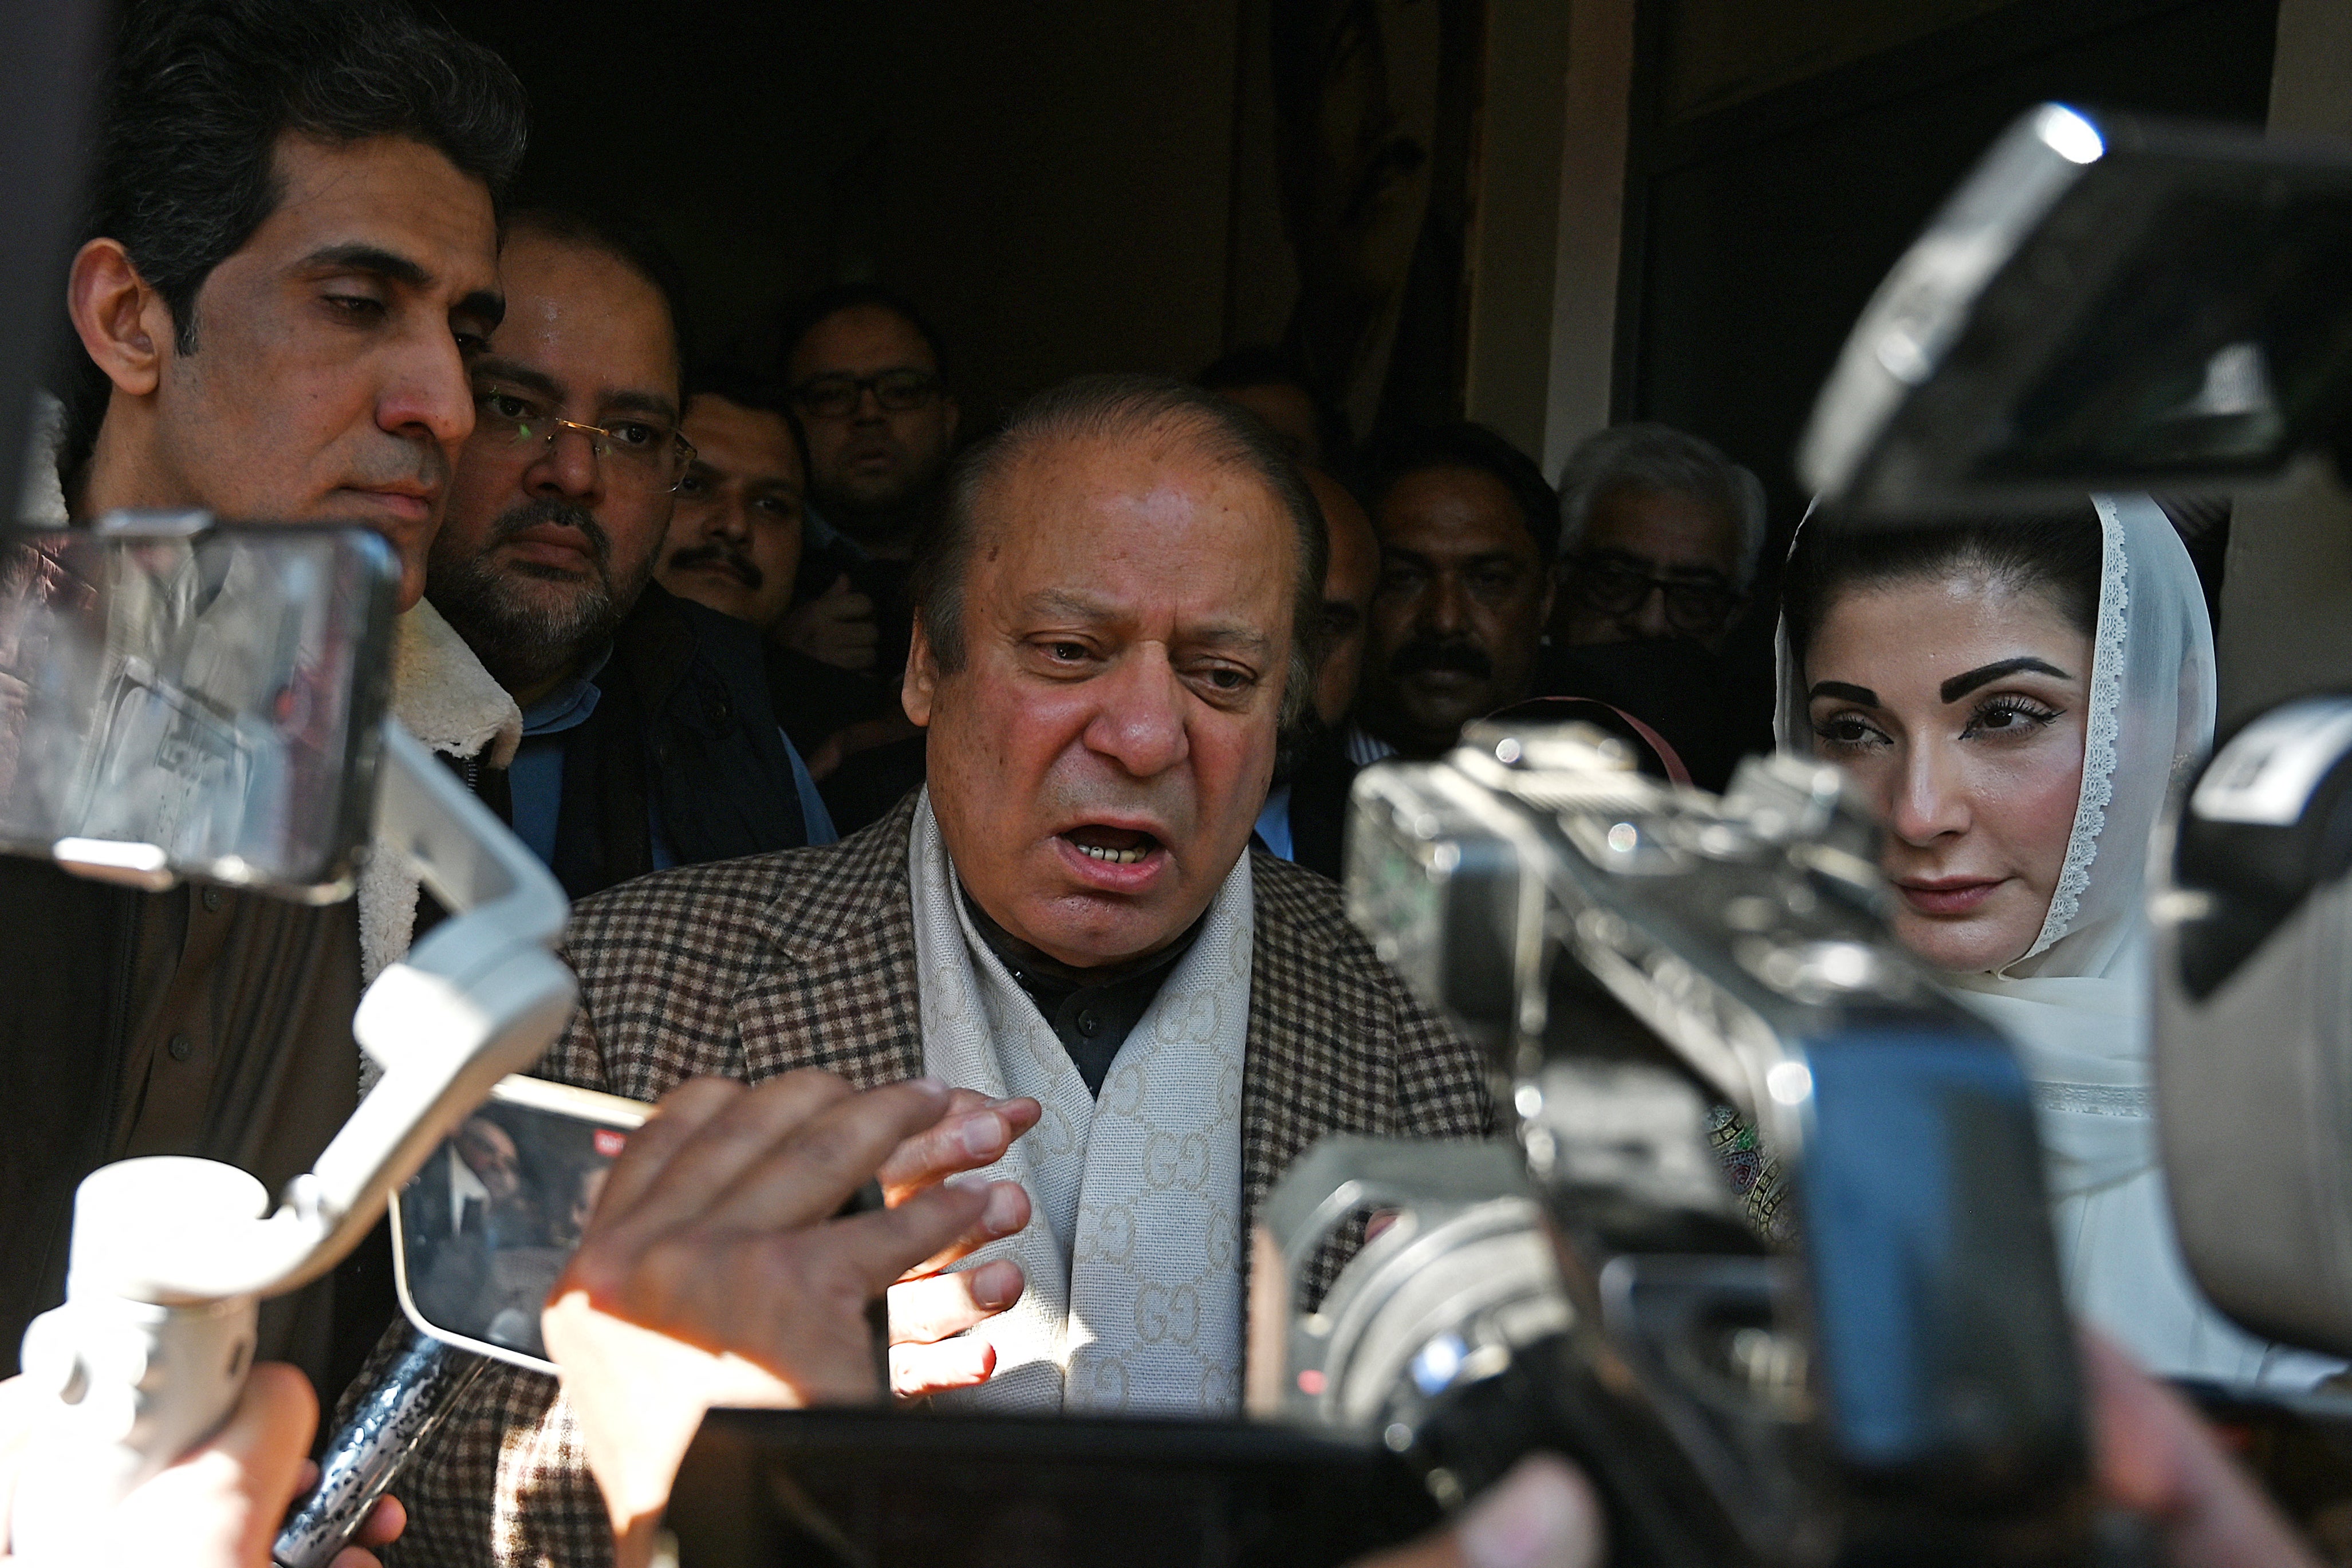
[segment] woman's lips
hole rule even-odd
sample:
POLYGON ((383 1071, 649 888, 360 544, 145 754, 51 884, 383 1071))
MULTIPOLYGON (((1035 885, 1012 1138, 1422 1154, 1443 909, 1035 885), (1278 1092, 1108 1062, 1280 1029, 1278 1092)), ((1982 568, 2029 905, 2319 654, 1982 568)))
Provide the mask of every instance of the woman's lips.
POLYGON ((2002 885, 2005 879, 1940 879, 1897 880, 1895 885, 1908 904, 1919 913, 1931 916, 1960 916, 1974 912, 2002 885))

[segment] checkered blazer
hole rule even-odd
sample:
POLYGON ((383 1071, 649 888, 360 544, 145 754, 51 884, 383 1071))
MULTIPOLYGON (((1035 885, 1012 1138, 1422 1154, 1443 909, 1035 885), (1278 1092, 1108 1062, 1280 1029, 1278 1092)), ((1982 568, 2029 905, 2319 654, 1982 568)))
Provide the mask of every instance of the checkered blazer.
MULTIPOLYGON (((916 796, 843 844, 676 869, 625 883, 579 905, 564 954, 582 978, 581 1011, 541 1067, 541 1076, 651 1101, 688 1077, 716 1074, 756 1082, 803 1066, 827 1068, 863 1087, 898 1081, 924 1070, 908 849, 916 796)), ((1328 1131, 1447 1138, 1486 1136, 1493 1113, 1475 1052, 1412 998, 1346 919, 1331 882, 1261 852, 1253 862, 1255 939, 1241 1128, 1244 1201, 1250 1218, 1289 1163, 1328 1131)), ((395 1483, 412 1522, 387 1559, 392 1568, 434 1565, 605 1564, 611 1554, 604 1508, 553 1380, 515 1369, 493 1368, 395 1483)), ((1357 1244, 1351 1236, 1319 1259, 1316 1289, 1326 1286, 1357 1244)))

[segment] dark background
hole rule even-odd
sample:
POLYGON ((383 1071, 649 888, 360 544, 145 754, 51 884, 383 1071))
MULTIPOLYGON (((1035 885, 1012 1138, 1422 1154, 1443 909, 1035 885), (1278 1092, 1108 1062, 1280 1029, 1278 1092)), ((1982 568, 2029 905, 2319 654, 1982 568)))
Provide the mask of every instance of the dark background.
MULTIPOLYGON (((828 279, 877 279, 905 289, 936 318, 975 415, 1078 371, 1118 368, 1190 374, 1228 346, 1280 335, 1296 287, 1271 174, 1265 16, 1281 0, 865 0, 854 5, 681 4, 664 9, 592 0, 558 9, 518 0, 471 0, 454 18, 511 60, 531 93, 535 122, 527 181, 546 194, 642 210, 684 261, 705 342, 766 354, 782 300, 828 279)), ((1615 417, 1663 419, 1711 438, 1765 478, 1781 533, 1801 510, 1789 454, 1838 344, 1881 275, 1955 182, 2012 115, 2042 99, 2259 122, 2269 100, 2274 0, 1645 0, 1640 5, 1614 386, 1615 417)), ((1520 334, 1549 333, 1549 300, 1486 301, 1520 334)), ((1522 106, 1481 99, 1479 140, 1522 106)), ((1523 0, 1482 0, 1488 17, 1523 0)))

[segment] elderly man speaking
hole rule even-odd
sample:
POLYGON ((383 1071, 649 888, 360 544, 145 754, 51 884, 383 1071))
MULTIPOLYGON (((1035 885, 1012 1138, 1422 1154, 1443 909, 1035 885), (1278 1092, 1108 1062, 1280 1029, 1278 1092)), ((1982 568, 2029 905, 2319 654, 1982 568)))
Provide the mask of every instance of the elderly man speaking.
MULTIPOLYGON (((1018 1263, 1027 1287, 1008 1310, 976 1287, 940 1323, 968 1330, 972 1388, 950 1396, 1007 1410, 1231 1415, 1240 1403, 1247 1226, 1269 1187, 1312 1142, 1331 1131, 1470 1138, 1487 1131, 1491 1112, 1475 1054, 1412 999, 1347 922, 1332 883, 1248 847, 1284 719, 1309 698, 1325 549, 1319 513, 1297 473, 1252 415, 1171 381, 1091 376, 1038 395, 960 462, 914 579, 918 617, 903 702, 928 734, 929 788, 845 843, 656 874, 583 903, 568 942, 584 1002, 545 1071, 646 1100, 695 1073, 759 1079, 816 1065, 867 1085, 926 1074, 986 1096, 1034 1098, 1044 1115, 986 1171, 1030 1191, 1034 1215, 971 1257, 1018 1263)), ((417 1521, 446 1504, 499 1528, 498 1556, 579 1560, 532 1519, 599 1518, 547 1385, 510 1373, 404 1488, 417 1521)))

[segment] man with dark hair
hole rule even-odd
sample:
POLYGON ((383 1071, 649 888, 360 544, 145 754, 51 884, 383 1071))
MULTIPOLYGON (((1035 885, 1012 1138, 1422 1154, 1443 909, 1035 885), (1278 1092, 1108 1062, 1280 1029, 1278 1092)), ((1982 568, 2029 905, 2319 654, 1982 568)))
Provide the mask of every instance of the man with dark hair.
POLYGON ((750 625, 672 595, 651 581, 679 482, 697 455, 679 429, 685 386, 674 300, 642 239, 578 214, 530 208, 512 216, 499 261, 511 309, 474 365, 478 420, 457 468, 448 513, 431 547, 430 600, 521 709, 522 740, 502 779, 487 780, 485 793, 576 898, 664 867, 830 841, 831 823, 801 760, 774 721, 759 635, 750 625))
POLYGON ((1345 728, 1359 689, 1368 637, 1368 612, 1379 578, 1380 546, 1366 510, 1351 491, 1321 470, 1303 470, 1324 518, 1329 547, 1320 611, 1318 670, 1312 706, 1287 731, 1272 791, 1256 824, 1259 841, 1274 853, 1337 880, 1342 874, 1344 830, 1349 789, 1357 768, 1347 754, 1345 728))
POLYGON ((903 717, 895 689, 872 678, 816 659, 782 640, 799 568, 805 519, 806 449, 798 420, 782 391, 746 371, 724 364, 698 369, 682 430, 698 453, 679 482, 657 577, 674 594, 753 624, 765 638, 768 679, 778 721, 804 758, 836 826, 849 831, 877 819, 923 780, 919 736, 903 717))
POLYGON ((1308 378, 1287 351, 1268 345, 1247 345, 1229 352, 1202 370, 1194 384, 1249 408, 1275 429, 1294 459, 1308 468, 1343 474, 1352 472, 1353 443, 1344 414, 1313 389, 1308 378))
POLYGON ((937 334, 909 301, 877 285, 851 284, 824 289, 802 302, 785 321, 779 369, 807 437, 813 510, 801 574, 801 603, 787 624, 783 640, 813 657, 895 683, 906 658, 911 619, 905 591, 907 565, 935 504, 938 484, 953 452, 961 411, 945 382, 945 358, 937 334))
MULTIPOLYGON (((1256 1207, 1290 1162, 1328 1131, 1481 1136, 1491 1119, 1477 1055, 1412 997, 1346 919, 1330 882, 1247 847, 1284 720, 1309 701, 1324 563, 1322 521, 1295 467, 1255 421, 1212 395, 1154 377, 1088 377, 1040 395, 955 468, 915 578, 919 614, 903 698, 929 745, 930 784, 884 820, 837 847, 662 873, 583 903, 567 942, 584 1005, 543 1072, 646 1099, 698 1072, 762 1080, 819 1059, 860 1084, 928 1074, 980 1093, 1038 1099, 1045 1119, 985 1173, 1023 1184, 1042 1213, 971 1257, 1021 1264, 1026 1293, 961 1339, 987 1384, 942 1399, 1007 1410, 1231 1414, 1239 1408, 1245 1241, 1256 1207)), ((419 1540, 492 1540, 495 1562, 590 1560, 602 1525, 571 1415, 548 1379, 496 1368, 431 1441, 403 1484, 419 1540)), ((1318 1291, 1361 1239, 1357 1228, 1317 1260, 1318 1291)))
MULTIPOLYGON (((81 351, 58 457, 69 511, 85 520, 119 508, 204 509, 229 518, 364 522, 389 537, 403 564, 394 710, 437 750, 471 755, 497 743, 508 705, 430 611, 419 607, 426 548, 474 411, 466 366, 499 321, 496 203, 524 150, 524 99, 511 73, 488 52, 383 0, 322 7, 292 0, 140 0, 122 16, 86 231, 67 279, 68 310, 81 351), (441 670, 446 703, 424 717, 410 703, 417 670, 441 670)), ((352 1109, 362 1065, 349 1028, 362 978, 362 947, 389 952, 389 937, 347 904, 320 910, 214 888, 142 896, 15 859, 0 863, 0 1099, 26 1108, 0 1168, 0 1364, 12 1365, 26 1320, 60 1298, 74 1184, 92 1167, 132 1154, 184 1153, 237 1163, 276 1190, 310 1163, 352 1109)), ((261 1352, 326 1374, 332 1294, 326 1282, 263 1309, 261 1352)))
POLYGON ((1360 766, 1390 755, 1435 757, 1452 746, 1465 723, 1527 699, 1532 689, 1553 593, 1552 567, 1559 526, 1556 497, 1531 459, 1486 427, 1463 422, 1413 433, 1376 456, 1372 514, 1381 550, 1381 577, 1372 603, 1362 691, 1349 753, 1360 766))

